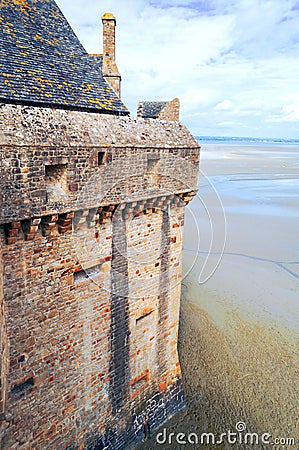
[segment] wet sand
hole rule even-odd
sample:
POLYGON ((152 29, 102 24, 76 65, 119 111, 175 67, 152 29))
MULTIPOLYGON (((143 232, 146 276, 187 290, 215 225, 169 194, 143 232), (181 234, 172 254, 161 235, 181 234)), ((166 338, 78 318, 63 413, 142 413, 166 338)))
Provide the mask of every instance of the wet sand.
MULTIPOLYGON (((184 276, 182 294, 179 351, 188 408, 169 424, 169 432, 208 432, 221 433, 230 430, 235 431, 235 423, 243 421, 249 432, 270 433, 272 438, 298 438, 299 397, 298 386, 298 349, 299 325, 298 321, 299 277, 299 147, 216 146, 208 145, 202 147, 201 168, 208 178, 200 177, 200 198, 194 199, 190 205, 186 220, 184 247, 184 276), (223 242, 223 209, 226 218, 226 244, 221 258, 223 242), (218 193, 224 209, 211 188, 210 181, 218 193), (197 282, 201 272, 201 280, 208 278, 202 285, 197 282), (221 261, 213 276, 209 277, 217 265, 221 261)), ((224 448, 270 448, 262 445, 234 444, 207 446, 178 445, 166 446, 155 444, 154 439, 144 445, 143 449, 224 448)), ((273 445, 272 448, 298 448, 294 445, 273 445)))

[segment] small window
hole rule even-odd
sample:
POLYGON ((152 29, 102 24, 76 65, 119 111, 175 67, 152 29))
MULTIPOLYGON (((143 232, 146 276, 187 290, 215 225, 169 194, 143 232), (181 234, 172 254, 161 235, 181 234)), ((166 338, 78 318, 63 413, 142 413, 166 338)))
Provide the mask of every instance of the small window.
POLYGON ((54 183, 61 180, 64 175, 66 171, 67 165, 65 164, 57 164, 53 165, 45 165, 45 175, 47 180, 54 183))
POLYGON ((18 358, 18 362, 20 363, 27 362, 28 358, 28 355, 27 354, 23 354, 18 358))
POLYGON ((95 279, 100 273, 101 265, 100 264, 84 269, 75 271, 74 274, 74 284, 79 284, 85 282, 89 279, 95 279))
POLYGON ((45 165, 45 177, 48 201, 52 202, 63 201, 67 201, 67 194, 68 190, 67 183, 67 164, 55 164, 53 165, 45 165))
POLYGON ((147 155, 147 170, 150 172, 156 171, 154 170, 157 169, 160 158, 160 155, 155 153, 151 153, 147 155))
POLYGON ((148 309, 144 311, 143 311, 142 315, 136 318, 136 324, 142 320, 143 319, 144 319, 153 313, 154 310, 152 309, 148 309))
POLYGON ((11 393, 16 396, 21 395, 30 389, 34 386, 34 380, 32 376, 22 383, 16 385, 12 388, 11 393))
POLYGON ((99 151, 97 155, 97 162, 98 166, 104 165, 106 161, 106 152, 99 151))

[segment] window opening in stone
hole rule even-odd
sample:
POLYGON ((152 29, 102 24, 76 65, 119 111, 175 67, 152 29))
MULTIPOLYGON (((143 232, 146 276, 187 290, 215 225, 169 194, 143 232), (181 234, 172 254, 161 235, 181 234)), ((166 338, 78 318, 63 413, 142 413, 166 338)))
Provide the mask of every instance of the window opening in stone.
POLYGON ((22 394, 33 387, 34 385, 34 380, 32 376, 25 381, 21 383, 16 385, 12 388, 11 393, 14 395, 18 395, 22 394))
POLYGON ((153 172, 158 167, 158 163, 160 159, 160 155, 158 154, 148 154, 147 157, 147 169, 149 172, 153 172))
POLYGON ((47 197, 48 201, 52 202, 67 201, 67 194, 68 190, 67 185, 67 164, 56 164, 54 165, 45 165, 45 179, 46 183, 47 197))
POLYGON ((28 355, 24 354, 23 354, 19 357, 18 361, 19 363, 26 362, 28 359, 28 355))
POLYGON ((151 311, 147 311, 143 313, 140 317, 136 318, 136 324, 141 320, 147 317, 152 314, 154 310, 149 310, 151 311))
POLYGON ((105 163, 106 157, 105 159, 106 153, 107 152, 98 152, 97 157, 97 162, 98 166, 104 165, 105 163))

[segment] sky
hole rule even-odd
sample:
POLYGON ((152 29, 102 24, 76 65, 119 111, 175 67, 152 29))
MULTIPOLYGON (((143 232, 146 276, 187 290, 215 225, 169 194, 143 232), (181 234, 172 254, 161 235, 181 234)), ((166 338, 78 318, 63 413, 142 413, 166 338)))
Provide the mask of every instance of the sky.
POLYGON ((106 12, 112 12, 117 18, 116 37, 116 59, 122 78, 122 99, 131 112, 132 117, 136 116, 137 103, 141 100, 170 100, 178 96, 181 103, 181 120, 196 136, 237 136, 299 139, 299 0, 205 0, 201 1, 173 0, 55 0, 89 53, 102 53, 102 29, 101 16, 106 12))

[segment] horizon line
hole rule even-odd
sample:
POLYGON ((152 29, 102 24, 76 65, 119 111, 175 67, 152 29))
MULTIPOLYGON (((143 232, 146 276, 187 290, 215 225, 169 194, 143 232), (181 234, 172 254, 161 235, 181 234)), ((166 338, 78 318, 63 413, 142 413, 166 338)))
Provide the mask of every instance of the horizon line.
POLYGON ((299 143, 299 138, 276 138, 264 137, 236 136, 232 136, 210 135, 195 135, 193 136, 197 139, 208 140, 239 140, 263 141, 276 142, 286 142, 299 143))

